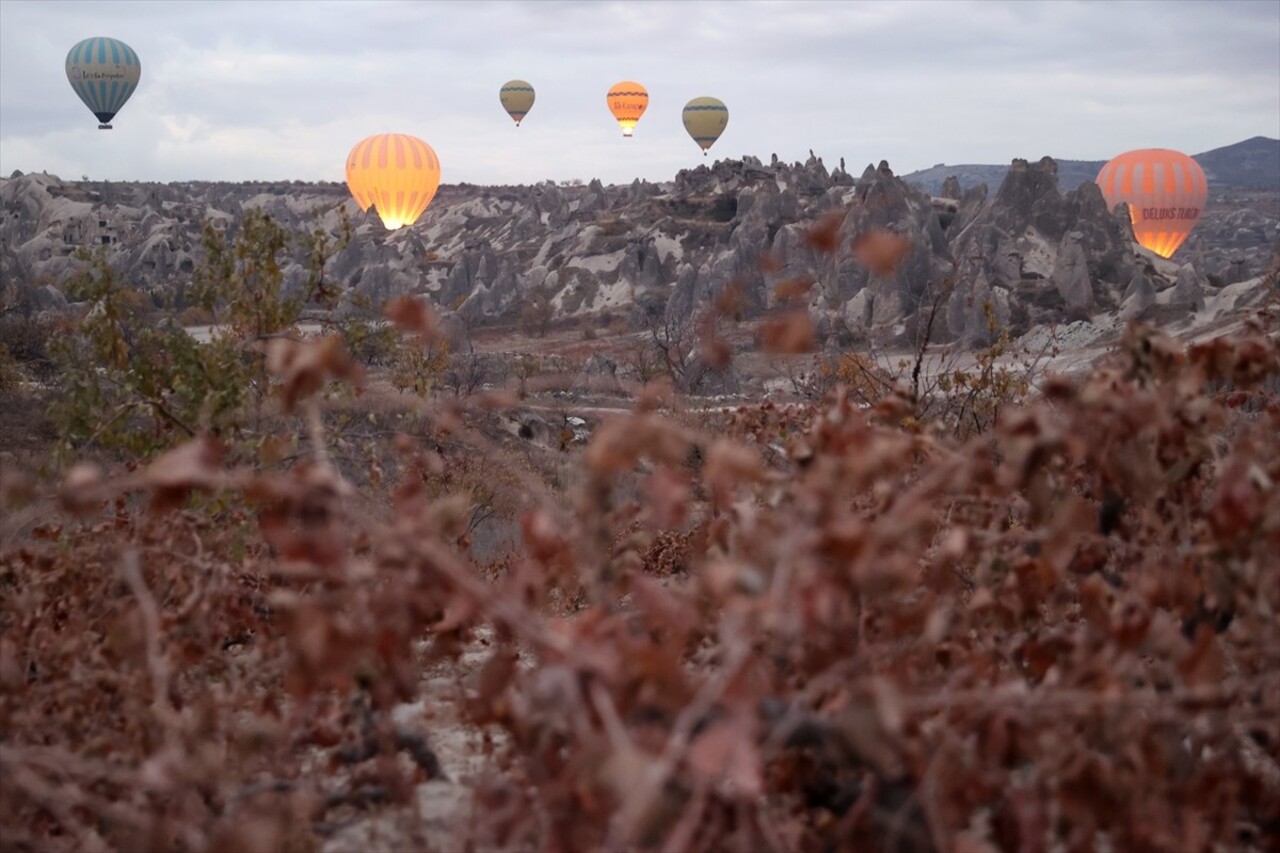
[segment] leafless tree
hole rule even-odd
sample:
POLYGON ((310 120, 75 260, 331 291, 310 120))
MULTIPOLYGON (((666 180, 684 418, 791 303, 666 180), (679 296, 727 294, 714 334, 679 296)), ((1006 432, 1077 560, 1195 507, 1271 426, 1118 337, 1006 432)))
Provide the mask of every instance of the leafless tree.
POLYGON ((648 324, 647 329, 649 342, 656 354, 663 371, 670 377, 676 388, 687 392, 691 372, 696 356, 696 343, 695 324, 692 316, 665 311, 651 312, 647 315, 648 324))
POLYGON ((441 376, 441 386, 450 391, 457 397, 467 397, 482 389, 485 384, 493 378, 493 365, 490 357, 475 350, 472 333, 469 325, 464 323, 461 346, 450 355, 449 364, 441 376))
POLYGON ((520 311, 519 317, 522 328, 528 334, 535 337, 542 338, 546 336, 554 317, 555 311, 549 294, 542 287, 532 291, 520 311))
POLYGON ((645 384, 659 377, 668 374, 665 365, 659 352, 649 337, 645 336, 629 340, 618 354, 619 360, 624 366, 640 383, 645 384))

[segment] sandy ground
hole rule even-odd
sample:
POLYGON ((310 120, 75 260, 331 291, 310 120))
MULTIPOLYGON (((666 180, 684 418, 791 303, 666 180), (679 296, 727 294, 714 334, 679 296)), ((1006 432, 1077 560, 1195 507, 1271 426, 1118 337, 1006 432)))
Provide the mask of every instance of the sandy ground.
MULTIPOLYGON (((433 780, 418 785, 416 802, 406 808, 389 808, 353 822, 323 842, 321 853, 337 853, 403 850, 460 850, 472 818, 471 798, 474 786, 484 774, 490 761, 482 732, 462 720, 459 704, 469 678, 478 673, 491 651, 490 632, 483 628, 456 664, 446 662, 434 665, 424 673, 423 696, 417 703, 399 705, 392 713, 398 724, 425 734, 448 780, 433 780)), ((494 744, 501 744, 501 733, 493 732, 494 744)))

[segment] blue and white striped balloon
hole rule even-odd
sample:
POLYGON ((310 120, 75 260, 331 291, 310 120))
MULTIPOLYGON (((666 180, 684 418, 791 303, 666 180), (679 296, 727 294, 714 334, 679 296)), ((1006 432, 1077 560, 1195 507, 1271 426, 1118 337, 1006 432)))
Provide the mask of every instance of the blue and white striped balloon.
POLYGON ((99 129, 111 129, 109 123, 137 88, 141 73, 140 60, 132 48, 115 38, 94 37, 79 42, 69 51, 66 62, 66 71, 70 84, 80 98, 99 120, 99 129))

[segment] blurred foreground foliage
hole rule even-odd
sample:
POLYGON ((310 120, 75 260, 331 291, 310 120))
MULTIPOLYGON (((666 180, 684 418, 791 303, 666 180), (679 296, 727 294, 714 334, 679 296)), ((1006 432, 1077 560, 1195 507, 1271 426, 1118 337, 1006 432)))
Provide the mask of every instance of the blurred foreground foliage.
MULTIPOLYGON (((1239 333, 1185 348, 1150 328, 1133 327, 1122 350, 1078 382, 1049 376, 1029 401, 1008 403, 982 431, 923 428, 907 394, 882 394, 869 407, 841 380, 819 402, 670 416, 670 392, 648 388, 633 413, 605 421, 579 456, 571 493, 553 493, 514 460, 503 469, 519 506, 520 544, 499 565, 476 566, 465 547, 475 497, 440 485, 443 440, 495 461, 505 457, 473 427, 496 403, 481 397, 422 403, 423 431, 394 439, 399 465, 388 514, 370 513, 336 463, 317 392, 349 374, 350 359, 335 341, 276 340, 265 362, 285 409, 303 415, 296 465, 273 471, 239 463, 211 433, 213 414, 163 399, 198 435, 130 472, 72 467, 60 492, 63 515, 8 543, 0 563, 0 817, 6 849, 318 850, 372 809, 402 848, 869 850, 1267 850, 1280 835, 1280 414, 1280 353, 1272 319, 1239 333), (461 732, 486 732, 474 776, 449 780, 438 749, 461 732), (416 811, 416 784, 467 785, 448 821, 416 811), (214 495, 226 508, 218 523, 190 508, 214 495)), ((391 312, 408 338, 430 347, 433 318, 408 302, 391 312)), ((106 325, 131 309, 102 277, 90 281, 106 325)), ((139 340, 99 355, 116 366, 139 340)), ((144 378, 124 390, 148 400, 144 378)))
MULTIPOLYGON (((147 321, 140 302, 100 259, 90 262, 73 293, 89 305, 81 327, 55 343, 66 393, 55 413, 67 451, 98 456, 67 468, 51 504, 34 479, 0 459, 0 825, 4 850, 632 849, 639 850, 1270 850, 1280 836, 1280 351, 1271 307, 1231 334, 1188 346, 1136 324, 1113 354, 1080 379, 1043 375, 1036 358, 1010 367, 1007 335, 969 359, 922 371, 929 336, 903 360, 839 354, 803 380, 807 402, 689 409, 675 391, 723 375, 734 354, 722 335, 734 301, 727 289, 704 317, 654 321, 645 360, 655 375, 628 413, 606 417, 579 451, 563 438, 552 478, 491 427, 515 397, 483 389, 487 362, 469 345, 459 348, 424 302, 406 297, 386 306, 387 328, 369 321, 317 339, 295 334, 304 304, 329 298, 322 274, 328 245, 317 239, 306 294, 287 294, 279 259, 287 238, 268 218, 249 217, 238 234, 209 233, 195 301, 226 330, 201 347, 174 326, 147 321), (519 540, 498 560, 477 557, 476 526, 494 512, 512 519, 519 540), (400 396, 333 405, 370 365, 383 367, 400 396)), ((814 322, 790 302, 761 328, 762 346, 780 356, 812 351, 814 322)), ((871 260, 889 271, 903 244, 885 236, 871 260)))

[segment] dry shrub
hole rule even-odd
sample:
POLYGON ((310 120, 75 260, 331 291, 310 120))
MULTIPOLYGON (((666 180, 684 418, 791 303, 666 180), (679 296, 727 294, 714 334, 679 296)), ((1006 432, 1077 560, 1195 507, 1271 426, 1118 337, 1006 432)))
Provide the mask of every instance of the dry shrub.
MULTIPOLYGON (((888 396, 863 409, 842 385, 820 404, 746 407, 685 426, 646 408, 600 428, 582 458, 581 487, 569 503, 523 479, 522 546, 485 580, 461 547, 471 504, 428 487, 442 462, 428 442, 400 439, 403 474, 387 517, 360 511, 349 484, 329 462, 318 415, 310 418, 311 456, 284 473, 221 467, 208 445, 193 445, 132 474, 77 473, 72 506, 85 520, 56 522, 5 553, 0 568, 0 767, 6 784, 0 811, 7 849, 309 849, 328 829, 331 809, 410 799, 414 782, 439 773, 428 729, 397 726, 391 709, 424 696, 424 665, 456 667, 467 724, 492 733, 490 770, 475 785, 476 815, 451 842, 489 849, 891 850, 1264 849, 1280 834, 1280 454, 1280 405, 1269 385, 1280 372, 1280 348, 1260 330, 1184 350, 1154 331, 1136 329, 1125 352, 1080 382, 1051 379, 1038 400, 1005 408, 992 429, 969 438, 901 427, 910 403, 888 396), (618 500, 619 477, 642 473, 636 500, 618 500), (490 647, 475 671, 461 656, 481 636, 490 647), (161 506, 146 512, 134 498, 160 494, 161 506)), ((466 424, 477 399, 423 412, 452 440, 493 452, 466 424)), ((297 383, 297 404, 314 407, 311 382, 297 383)))

